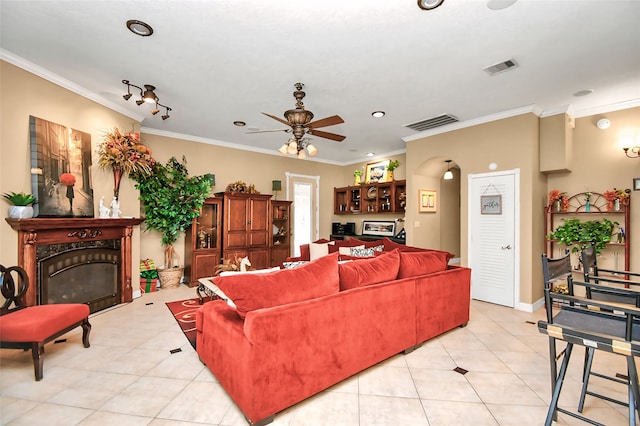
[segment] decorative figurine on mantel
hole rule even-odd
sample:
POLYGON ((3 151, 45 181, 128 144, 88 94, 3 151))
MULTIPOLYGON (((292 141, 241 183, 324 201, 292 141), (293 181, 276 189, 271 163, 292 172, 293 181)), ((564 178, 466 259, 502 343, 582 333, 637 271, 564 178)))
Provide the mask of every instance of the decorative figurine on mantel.
POLYGON ((110 216, 110 209, 105 206, 104 203, 104 196, 100 198, 99 213, 99 218, 109 218, 110 216))
POLYGON ((111 207, 111 217, 114 218, 119 218, 121 212, 119 208, 119 202, 117 198, 115 197, 114 197, 110 205, 111 207))

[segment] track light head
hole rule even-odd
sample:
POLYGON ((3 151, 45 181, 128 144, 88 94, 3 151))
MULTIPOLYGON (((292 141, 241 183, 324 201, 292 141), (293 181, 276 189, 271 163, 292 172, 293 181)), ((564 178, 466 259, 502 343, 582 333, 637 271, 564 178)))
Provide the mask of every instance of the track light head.
POLYGON ((158 99, 155 93, 154 94, 155 87, 152 85, 144 85, 145 89, 145 90, 142 97, 145 102, 150 103, 157 103, 158 99))
POLYGON ((156 115, 159 111, 160 110, 156 108, 151 111, 152 115, 156 115))
POLYGON ((142 105, 145 101, 141 99, 139 99, 135 101, 138 106, 142 105))
POLYGON ((128 101, 132 96, 132 94, 130 93, 126 93, 128 94, 123 95, 123 98, 128 101))

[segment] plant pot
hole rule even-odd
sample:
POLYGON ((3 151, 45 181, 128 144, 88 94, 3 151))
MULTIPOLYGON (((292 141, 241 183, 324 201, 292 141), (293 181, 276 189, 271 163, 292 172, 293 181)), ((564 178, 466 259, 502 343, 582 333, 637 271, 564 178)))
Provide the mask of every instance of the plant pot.
POLYGON ((181 268, 159 269, 157 270, 160 283, 162 289, 172 288, 176 288, 180 285, 180 281, 183 274, 183 269, 185 268, 179 267, 181 268))
POLYGON ((34 214, 33 206, 10 206, 8 212, 9 218, 21 219, 25 219, 32 218, 34 214))

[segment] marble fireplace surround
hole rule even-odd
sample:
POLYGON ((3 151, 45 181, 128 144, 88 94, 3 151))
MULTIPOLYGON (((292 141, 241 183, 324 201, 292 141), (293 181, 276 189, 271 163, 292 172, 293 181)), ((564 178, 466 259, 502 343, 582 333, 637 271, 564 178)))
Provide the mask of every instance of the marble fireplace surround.
POLYGON ((25 296, 25 302, 27 306, 37 305, 37 268, 38 260, 36 254, 38 246, 58 244, 91 242, 106 240, 120 240, 120 303, 132 302, 132 279, 131 238, 133 234, 133 227, 140 224, 142 220, 137 218, 100 219, 90 218, 50 218, 16 219, 4 218, 11 227, 18 232, 18 264, 25 269, 29 277, 30 285, 25 296))

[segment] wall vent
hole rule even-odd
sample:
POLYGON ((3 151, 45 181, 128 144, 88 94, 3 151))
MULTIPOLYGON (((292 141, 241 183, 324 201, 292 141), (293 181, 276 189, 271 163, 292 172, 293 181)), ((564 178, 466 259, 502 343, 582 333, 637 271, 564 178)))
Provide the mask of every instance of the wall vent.
POLYGON ((438 116, 426 119, 416 122, 409 124, 404 125, 404 127, 407 127, 419 132, 443 126, 460 121, 455 116, 448 114, 443 114, 438 116))
POLYGON ((519 66, 517 62, 513 58, 505 61, 483 68, 484 71, 493 76, 511 69, 515 68, 519 66))

